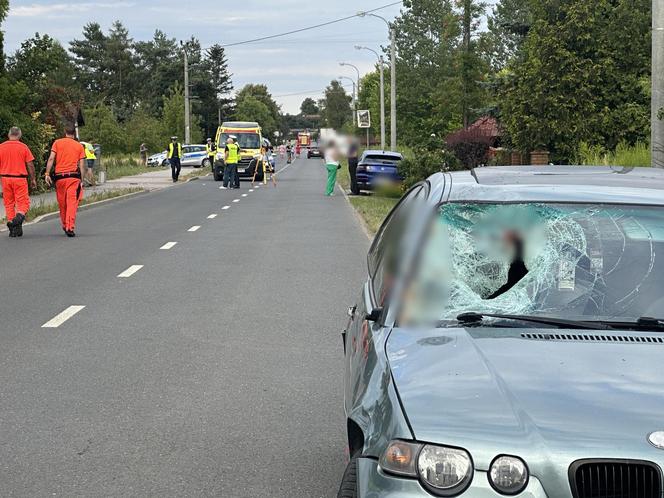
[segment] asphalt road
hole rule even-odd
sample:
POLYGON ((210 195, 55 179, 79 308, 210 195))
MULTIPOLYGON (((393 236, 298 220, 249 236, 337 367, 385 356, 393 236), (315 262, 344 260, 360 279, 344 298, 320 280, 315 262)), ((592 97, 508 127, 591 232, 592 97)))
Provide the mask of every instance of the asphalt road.
POLYGON ((357 298, 364 275, 368 242, 343 196, 323 197, 324 169, 321 161, 301 159, 280 174, 278 189, 263 186, 252 192, 244 181, 241 191, 223 190, 209 178, 128 199, 79 213, 76 239, 66 239, 56 219, 26 227, 22 240, 0 236, 0 496, 141 496, 334 497, 345 465, 342 396, 343 361, 340 334, 345 321, 345 308, 357 298))

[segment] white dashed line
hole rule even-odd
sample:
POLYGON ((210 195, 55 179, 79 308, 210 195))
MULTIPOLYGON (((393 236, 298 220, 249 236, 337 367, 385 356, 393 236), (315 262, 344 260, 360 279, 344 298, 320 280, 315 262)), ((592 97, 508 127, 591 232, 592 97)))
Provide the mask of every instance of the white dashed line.
POLYGON ((249 189, 249 192, 254 192, 254 189, 249 189))
POLYGON ((169 250, 174 247, 177 243, 178 242, 168 242, 161 247, 159 248, 162 250, 169 250))
POLYGON ((126 270, 121 273, 116 277, 120 278, 129 278, 141 269, 143 268, 143 265, 132 265, 126 270))
POLYGON ((235 199, 231 202, 236 203, 240 202, 240 199, 235 199))
POLYGON ((247 194, 242 194, 242 197, 246 197, 249 195, 247 194))
POLYGON ((79 305, 75 305, 69 307, 49 321, 42 325, 42 328, 57 328, 76 314, 86 307, 85 306, 79 305))
POLYGON ((188 228, 188 232, 194 232, 198 231, 201 227, 202 226, 192 226, 189 230, 188 228))
POLYGON ((258 185, 255 187, 256 189, 260 188, 260 185, 258 185))
POLYGON ((206 218, 209 219, 214 219, 219 215, 217 214, 211 214, 206 218))
POLYGON ((225 206, 224 207, 223 205, 222 210, 226 210, 230 209, 230 206, 228 205, 225 206))

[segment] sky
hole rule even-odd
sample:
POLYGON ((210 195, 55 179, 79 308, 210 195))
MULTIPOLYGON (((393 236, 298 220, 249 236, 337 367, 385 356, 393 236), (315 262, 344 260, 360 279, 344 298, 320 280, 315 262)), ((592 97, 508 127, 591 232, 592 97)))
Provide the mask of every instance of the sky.
MULTIPOLYGON (((186 1, 164 0, 112 0, 67 2, 60 0, 10 0, 10 12, 3 26, 6 52, 10 54, 19 48, 22 41, 37 32, 46 33, 57 39, 66 47, 72 39, 81 38, 83 24, 93 21, 100 23, 105 30, 116 20, 120 20, 128 29, 134 40, 149 40, 157 28, 172 38, 187 39, 192 35, 200 40, 203 47, 218 43, 223 45, 292 30, 352 15, 358 11, 372 9, 388 4, 394 0, 245 0, 238 2, 207 0, 186 1)), ((284 112, 298 113, 301 102, 306 97, 319 98, 330 81, 342 75, 357 78, 354 68, 338 66, 341 61, 356 65, 362 73, 372 70, 376 57, 370 52, 353 49, 357 43, 378 50, 389 43, 387 27, 378 19, 368 17, 353 19, 318 29, 267 41, 226 48, 235 88, 239 89, 247 83, 265 83, 284 112)), ((397 5, 375 12, 390 20, 398 15, 401 7, 397 5)))

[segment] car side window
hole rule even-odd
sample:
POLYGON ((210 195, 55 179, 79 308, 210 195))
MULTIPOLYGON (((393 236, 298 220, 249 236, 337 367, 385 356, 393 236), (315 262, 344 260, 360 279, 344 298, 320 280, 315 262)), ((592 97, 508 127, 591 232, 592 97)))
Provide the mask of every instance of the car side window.
POLYGON ((413 214, 413 209, 418 200, 424 199, 426 195, 426 189, 421 185, 412 189, 397 206, 379 232, 369 254, 369 265, 374 297, 378 306, 382 306, 389 294, 397 272, 400 253, 403 246, 403 240, 407 230, 410 218, 413 214))

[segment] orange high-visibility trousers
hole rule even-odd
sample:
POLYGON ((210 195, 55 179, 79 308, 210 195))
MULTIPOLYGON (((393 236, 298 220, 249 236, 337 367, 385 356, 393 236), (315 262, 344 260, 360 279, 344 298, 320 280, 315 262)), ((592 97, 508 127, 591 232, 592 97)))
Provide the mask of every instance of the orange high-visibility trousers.
POLYGON ((19 212, 25 215, 28 211, 30 206, 30 202, 28 186, 28 180, 24 178, 1 177, 3 200, 5 208, 7 222, 13 220, 17 212, 19 212))
POLYGON ((80 178, 64 178, 56 180, 56 191, 57 201, 59 205, 61 221, 63 229, 73 231, 75 228, 75 224, 78 206, 83 197, 83 191, 80 178))

